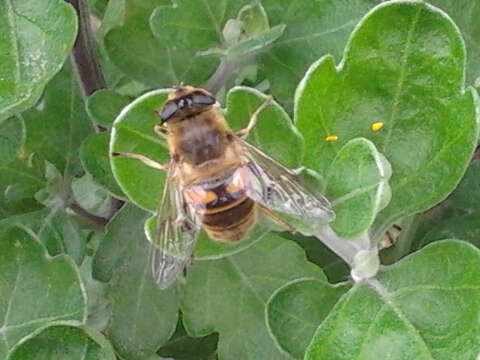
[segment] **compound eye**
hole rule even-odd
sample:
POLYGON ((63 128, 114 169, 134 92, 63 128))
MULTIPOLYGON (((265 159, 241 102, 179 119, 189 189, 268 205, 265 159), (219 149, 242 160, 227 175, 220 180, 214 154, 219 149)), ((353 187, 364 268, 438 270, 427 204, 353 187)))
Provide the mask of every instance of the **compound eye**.
POLYGON ((192 96, 192 100, 195 105, 211 105, 215 103, 216 101, 214 97, 208 95, 200 94, 195 94, 192 96))
POLYGON ((168 120, 177 112, 178 108, 177 104, 174 102, 170 101, 166 103, 165 104, 160 115, 161 121, 162 123, 167 121, 168 120))

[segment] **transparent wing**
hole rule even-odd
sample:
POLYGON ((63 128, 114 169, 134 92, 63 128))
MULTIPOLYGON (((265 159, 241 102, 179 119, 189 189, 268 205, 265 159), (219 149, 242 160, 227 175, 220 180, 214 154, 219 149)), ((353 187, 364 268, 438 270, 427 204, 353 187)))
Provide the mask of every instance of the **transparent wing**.
POLYGON ((155 234, 152 240, 151 253, 150 257, 153 275, 155 280, 160 288, 166 288, 172 284, 183 270, 190 260, 200 228, 200 224, 193 211, 190 207, 184 200, 179 184, 172 179, 173 169, 170 169, 166 180, 161 203, 158 211, 155 234))
POLYGON ((292 225, 302 232, 311 233, 312 225, 319 225, 327 223, 333 220, 335 215, 328 200, 323 195, 314 193, 307 188, 295 173, 283 166, 255 147, 238 138, 247 161, 243 167, 239 170, 239 175, 245 180, 239 180, 247 183, 245 187, 248 196, 258 203, 274 211, 285 214, 296 220, 292 225), (300 223, 303 225, 298 229, 300 223))

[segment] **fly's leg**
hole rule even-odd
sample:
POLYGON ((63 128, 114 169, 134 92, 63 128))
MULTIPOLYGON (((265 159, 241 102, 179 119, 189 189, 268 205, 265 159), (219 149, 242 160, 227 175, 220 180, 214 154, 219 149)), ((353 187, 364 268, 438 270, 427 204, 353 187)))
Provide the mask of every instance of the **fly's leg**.
POLYGON ((161 125, 162 124, 158 124, 154 126, 154 130, 156 134, 162 137, 166 137, 168 135, 168 131, 165 126, 161 125))
POLYGON ((130 153, 122 152, 113 152, 110 154, 114 157, 121 157, 139 160, 140 161, 146 165, 150 167, 158 170, 167 171, 169 167, 169 164, 161 164, 143 155, 130 153))
POLYGON ((264 109, 270 105, 273 100, 273 98, 270 94, 265 100, 255 111, 252 115, 246 128, 243 129, 237 132, 236 135, 241 138, 246 138, 255 125, 258 118, 258 116, 264 109))

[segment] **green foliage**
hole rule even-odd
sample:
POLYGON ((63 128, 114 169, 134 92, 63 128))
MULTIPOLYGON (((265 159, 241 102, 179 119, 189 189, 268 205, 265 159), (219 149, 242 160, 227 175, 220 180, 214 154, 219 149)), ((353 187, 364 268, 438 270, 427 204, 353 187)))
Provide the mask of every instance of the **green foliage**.
POLYGON ((431 0, 431 5, 423 1, 331 0, 305 1, 247 0, 88 0, 101 66, 108 87, 83 97, 79 78, 67 58, 77 35, 77 18, 71 5, 61 0, 8 0, 0 3, 0 322, 0 358, 11 360, 36 359, 141 360, 334 359, 444 359, 477 360, 480 353, 480 274, 480 164, 477 151, 480 104, 474 85, 480 77, 478 1, 431 0), (166 173, 115 153, 141 154, 163 165, 170 160, 166 139, 154 131, 160 109, 174 86, 182 83, 212 89, 233 132, 245 128, 254 112, 272 95, 274 100, 260 113, 247 141, 295 172, 312 192, 326 195, 337 217, 311 237, 290 233, 258 212, 257 223, 246 238, 230 245, 213 240, 202 230, 185 273, 170 288, 160 291, 151 274, 151 239, 155 236, 158 211, 166 173), (362 282, 351 281, 361 270, 350 260, 367 254, 366 261, 377 262, 376 245, 385 245, 385 231, 393 222, 403 227, 396 244, 380 253, 384 265, 379 273, 362 282))
POLYGON ((327 319, 320 324, 304 359, 373 359, 387 356, 392 359, 475 359, 478 353, 478 338, 480 331, 478 326, 480 279, 474 268, 480 265, 480 251, 468 244, 452 240, 448 240, 435 243, 389 267, 379 275, 377 289, 357 283, 337 304, 327 319), (343 351, 338 352, 340 345, 343 351), (343 334, 350 334, 346 338, 343 334))
POLYGON ((392 191, 392 201, 377 217, 373 232, 375 238, 397 219, 406 215, 425 210, 442 200, 454 189, 465 170, 477 141, 478 125, 476 110, 478 106, 478 96, 472 88, 464 90, 464 71, 465 51, 462 39, 455 25, 440 12, 426 4, 414 2, 387 2, 363 19, 350 38, 341 65, 336 68, 332 56, 325 56, 311 67, 297 90, 295 120, 305 139, 306 153, 305 164, 321 173, 325 171, 343 144, 353 138, 361 136, 371 140, 391 164, 393 172, 390 184, 392 191), (381 121, 385 126, 378 132, 371 131, 371 124, 381 121), (324 142, 324 137, 335 134, 340 139, 335 142, 324 142))
POLYGON ((34 105, 41 95, 45 85, 60 69, 74 42, 77 29, 77 21, 72 7, 61 0, 47 0, 40 2, 33 0, 24 1, 16 0, 2 2, 0 6, 0 32, 2 36, 0 40, 0 52, 2 56, 0 60, 0 121, 34 105))

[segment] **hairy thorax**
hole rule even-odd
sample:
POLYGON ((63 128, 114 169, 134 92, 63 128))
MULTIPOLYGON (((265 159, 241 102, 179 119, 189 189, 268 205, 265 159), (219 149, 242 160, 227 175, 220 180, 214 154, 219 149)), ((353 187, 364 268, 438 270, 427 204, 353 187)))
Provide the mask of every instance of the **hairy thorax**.
POLYGON ((215 112, 208 111, 198 115, 187 118, 172 125, 169 129, 168 141, 173 158, 178 160, 178 172, 176 176, 180 181, 184 185, 192 184, 197 182, 201 179, 217 176, 231 168, 239 166, 241 162, 240 150, 235 144, 230 130, 222 118, 219 120, 215 112))

